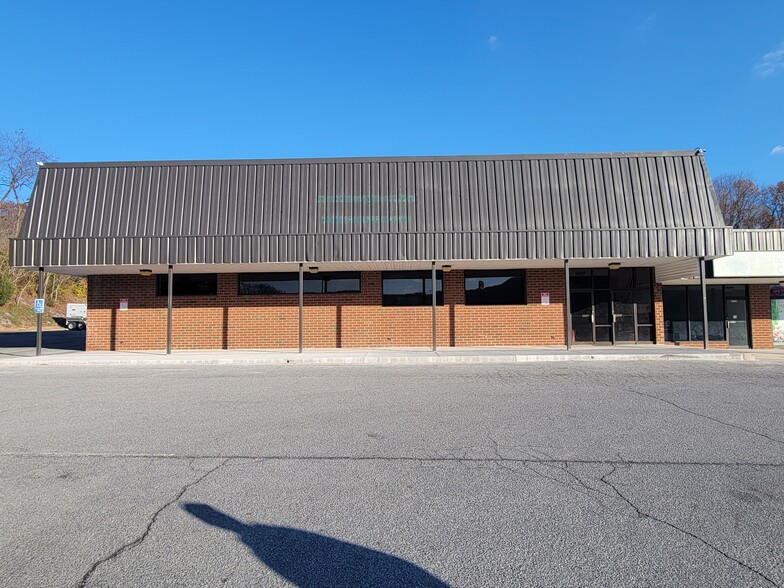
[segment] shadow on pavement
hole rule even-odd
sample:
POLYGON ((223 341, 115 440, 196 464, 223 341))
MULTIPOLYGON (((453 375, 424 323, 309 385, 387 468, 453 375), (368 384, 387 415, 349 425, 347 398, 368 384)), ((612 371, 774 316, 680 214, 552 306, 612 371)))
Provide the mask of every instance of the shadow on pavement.
MULTIPOLYGON (((42 332, 42 348, 49 350, 76 351, 84 351, 86 342, 86 331, 51 330, 42 332)), ((20 332, 0 332, 0 353, 7 355, 28 355, 31 348, 34 352, 36 344, 36 331, 22 331, 20 332)))
POLYGON ((185 503, 182 508, 191 515, 210 525, 236 533, 240 540, 251 549, 259 560, 288 581, 301 588, 315 588, 339 586, 369 586, 388 588, 403 586, 440 588, 448 585, 419 566, 397 557, 382 552, 315 533, 298 529, 261 524, 246 524, 205 504, 185 503))

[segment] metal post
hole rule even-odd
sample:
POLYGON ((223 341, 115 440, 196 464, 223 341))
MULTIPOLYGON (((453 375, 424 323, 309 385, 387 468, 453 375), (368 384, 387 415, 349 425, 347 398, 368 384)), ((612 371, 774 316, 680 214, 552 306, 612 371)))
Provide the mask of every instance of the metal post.
POLYGON ((299 353, 303 353, 303 317, 304 295, 304 282, 303 263, 299 263, 299 268, 299 353))
POLYGON ((432 350, 437 352, 437 325, 436 321, 437 299, 436 274, 436 262, 433 260, 431 268, 432 304, 432 350))
POLYGON ((172 336, 173 292, 173 266, 169 264, 168 269, 167 296, 167 338, 166 353, 171 355, 172 341, 172 336))
POLYGON ((572 328, 571 305, 570 292, 569 259, 564 259, 565 285, 565 298, 566 320, 566 342, 567 350, 571 350, 572 344, 572 328))
POLYGON ((700 277, 700 281, 702 300, 703 311, 704 349, 708 349, 709 347, 708 314, 707 301, 707 292, 705 280, 705 257, 700 257, 699 261, 700 277))
MULTIPOLYGON (((42 351, 42 336, 43 314, 39 313, 37 316, 36 350, 36 356, 40 356, 42 351)), ((38 299, 44 299, 44 268, 39 266, 38 287, 38 299)))

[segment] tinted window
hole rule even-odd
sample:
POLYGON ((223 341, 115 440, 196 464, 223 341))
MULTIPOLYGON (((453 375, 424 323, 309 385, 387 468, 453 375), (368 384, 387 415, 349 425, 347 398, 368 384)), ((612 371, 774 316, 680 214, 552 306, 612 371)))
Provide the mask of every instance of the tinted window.
MULTIPOLYGON (((703 328, 702 299, 701 286, 664 286, 663 291, 663 298, 665 329, 665 339, 669 341, 678 341, 683 340, 702 341, 704 332, 703 328)), ((725 340, 724 288, 732 288, 728 286, 714 285, 707 286, 709 340, 718 341, 725 340)))
MULTIPOLYGON (((387 306, 423 306, 432 305, 432 283, 430 270, 420 272, 383 272, 382 277, 382 305, 387 306)), ((442 272, 438 270, 436 281, 436 304, 443 304, 442 272)))
POLYGON ((524 275, 522 270, 503 270, 499 271, 465 271, 465 305, 512 305, 525 303, 524 275))
MULTIPOLYGON (((240 295, 260 295, 299 294, 299 273, 247 273, 239 275, 239 281, 238 290, 240 295)), ((360 272, 320 272, 315 274, 309 273, 303 274, 303 291, 308 294, 329 293, 347 293, 360 291, 360 272)))
POLYGON ((589 289, 592 287, 591 270, 589 269, 570 269, 570 285, 571 289, 589 289))
MULTIPOLYGON (((175 274, 173 276, 173 296, 205 296, 217 294, 217 274, 175 274)), ((168 274, 159 274, 157 277, 157 296, 168 296, 168 274)))

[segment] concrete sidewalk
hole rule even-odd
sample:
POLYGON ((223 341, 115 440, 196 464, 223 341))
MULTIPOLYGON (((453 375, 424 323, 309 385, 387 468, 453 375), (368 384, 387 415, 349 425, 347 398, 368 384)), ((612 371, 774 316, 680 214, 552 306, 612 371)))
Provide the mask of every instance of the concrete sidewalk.
POLYGON ((784 361, 784 349, 760 351, 707 350, 657 345, 618 347, 580 346, 567 351, 565 347, 517 347, 447 348, 436 351, 422 348, 355 349, 330 349, 306 350, 302 353, 292 350, 236 350, 176 351, 167 356, 164 351, 106 352, 67 351, 45 349, 42 356, 35 358, 33 349, 18 350, 15 354, 0 354, 0 365, 117 365, 140 364, 394 364, 485 363, 551 362, 562 361, 660 360, 664 359, 734 361, 776 359, 784 361))

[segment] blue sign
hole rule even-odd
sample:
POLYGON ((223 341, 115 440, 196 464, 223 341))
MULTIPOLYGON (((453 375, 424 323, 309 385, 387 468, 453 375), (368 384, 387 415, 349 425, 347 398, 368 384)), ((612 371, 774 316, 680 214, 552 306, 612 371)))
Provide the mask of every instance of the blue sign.
POLYGON ((34 303, 34 311, 36 314, 40 314, 44 313, 44 299, 35 298, 34 303))

